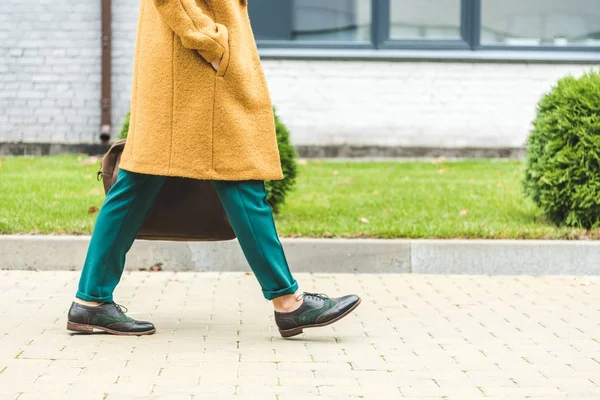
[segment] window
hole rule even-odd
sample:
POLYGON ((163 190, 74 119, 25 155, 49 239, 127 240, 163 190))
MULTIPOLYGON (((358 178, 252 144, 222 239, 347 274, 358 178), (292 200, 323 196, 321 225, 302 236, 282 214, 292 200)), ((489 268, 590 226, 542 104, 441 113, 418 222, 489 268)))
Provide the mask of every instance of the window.
POLYGON ((600 0, 374 0, 248 0, 248 7, 256 39, 261 47, 305 48, 410 49, 460 49, 464 50, 497 49, 551 50, 556 48, 583 51, 596 51, 600 49, 600 0))
POLYGON ((371 0, 294 0, 293 15, 293 23, 292 40, 332 40, 356 42, 370 42, 371 30, 371 0))
POLYGON ((371 42, 371 14, 372 0, 250 0, 248 5, 256 40, 320 42, 371 42))
POLYGON ((515 0, 482 0, 482 17, 481 40, 482 44, 493 44, 513 46, 564 46, 571 45, 600 46, 600 0, 529 0, 525 1, 515 0))
POLYGON ((390 39, 395 40, 420 40, 461 39, 461 0, 391 0, 390 15, 390 39))

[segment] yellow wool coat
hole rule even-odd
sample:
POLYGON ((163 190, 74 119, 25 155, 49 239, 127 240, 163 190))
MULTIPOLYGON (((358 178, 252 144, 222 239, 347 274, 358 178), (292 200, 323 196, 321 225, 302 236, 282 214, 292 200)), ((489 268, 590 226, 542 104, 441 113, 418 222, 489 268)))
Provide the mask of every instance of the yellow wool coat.
POLYGON ((131 103, 131 118, 127 141, 121 159, 120 168, 140 173, 210 180, 275 180, 283 178, 277 145, 271 100, 253 36, 247 11, 246 0, 140 0, 140 4, 131 103), (215 71, 210 62, 222 59, 219 69, 215 71))

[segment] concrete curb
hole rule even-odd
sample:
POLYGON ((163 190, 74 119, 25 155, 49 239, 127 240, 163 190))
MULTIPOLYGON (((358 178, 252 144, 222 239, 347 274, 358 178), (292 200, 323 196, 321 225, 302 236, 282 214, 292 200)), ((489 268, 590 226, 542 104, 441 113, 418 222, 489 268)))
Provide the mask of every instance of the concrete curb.
MULTIPOLYGON (((386 240, 364 239, 283 239, 282 240, 292 270, 299 272, 360 273, 474 274, 493 275, 600 275, 600 242, 586 241, 451 240, 386 240)), ((165 271, 249 271, 248 267, 237 241, 219 242, 174 242, 137 240, 129 253, 126 268, 133 270, 146 269, 159 263, 165 271)), ((45 236, 7 235, 0 237, 0 268, 18 270, 75 270, 82 268, 90 236, 45 236)))
MULTIPOLYGON (((376 159, 389 161, 411 159, 428 159, 444 156, 448 159, 465 158, 502 158, 523 159, 525 150, 523 147, 459 147, 455 148, 441 147, 422 147, 363 145, 351 145, 347 144, 335 145, 300 145, 294 145, 300 157, 305 158, 329 159, 334 160, 341 158, 348 158, 354 161, 366 159, 376 159)), ((0 156, 13 155, 28 155, 33 156, 54 155, 68 153, 85 153, 91 155, 103 155, 108 149, 110 145, 98 143, 44 143, 0 142, 0 156)))

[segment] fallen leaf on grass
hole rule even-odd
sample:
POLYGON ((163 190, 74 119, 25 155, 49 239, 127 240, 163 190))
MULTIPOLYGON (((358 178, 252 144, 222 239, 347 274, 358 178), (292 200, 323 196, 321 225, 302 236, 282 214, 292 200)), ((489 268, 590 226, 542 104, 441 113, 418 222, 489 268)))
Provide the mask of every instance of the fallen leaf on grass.
POLYGON ((98 212, 100 210, 95 206, 91 206, 88 210, 88 214, 91 215, 92 215, 98 212))
POLYGON ((460 210, 459 214, 462 215, 467 215, 469 211, 467 210, 469 209, 462 209, 464 210, 460 210))
POLYGON ((90 156, 84 159, 80 158, 77 159, 81 162, 79 164, 83 166, 88 165, 97 164, 101 162, 101 157, 99 156, 90 156))
POLYGON ((162 271, 162 263, 158 263, 152 266, 151 266, 149 270, 153 272, 158 272, 162 271))
POLYGON ((503 183, 499 182, 497 183, 497 187, 503 187, 503 183))
POLYGON ((449 171, 446 169, 439 169, 439 171, 437 171, 441 174, 443 174, 449 171))
POLYGON ((375 190, 371 193, 374 195, 378 195, 380 193, 376 190, 375 190))
POLYGON ((334 177, 335 176, 339 175, 339 171, 338 170, 334 170, 333 173, 334 177))
POLYGON ((384 208, 383 211, 384 213, 388 213, 391 211, 387 208, 384 208))
POLYGON ((363 217, 359 219, 359 223, 360 222, 364 224, 368 224, 369 222, 369 220, 367 218, 363 217))
POLYGON ((338 186, 347 185, 353 185, 355 182, 355 180, 350 178, 351 179, 346 179, 342 181, 338 182, 338 186))
POLYGON ((444 163, 446 160, 447 159, 443 156, 437 158, 432 161, 432 164, 437 165, 444 163))

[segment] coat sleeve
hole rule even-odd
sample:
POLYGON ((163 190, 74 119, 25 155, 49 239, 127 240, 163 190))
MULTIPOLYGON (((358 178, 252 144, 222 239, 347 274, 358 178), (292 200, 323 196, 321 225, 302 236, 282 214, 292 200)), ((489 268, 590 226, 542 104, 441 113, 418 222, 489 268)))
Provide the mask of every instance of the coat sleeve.
POLYGON ((198 51, 203 58, 208 62, 214 61, 222 57, 228 44, 227 40, 228 36, 227 28, 223 25, 215 22, 209 17, 196 5, 195 0, 152 0, 163 19, 174 32, 179 36, 184 47, 198 51))

